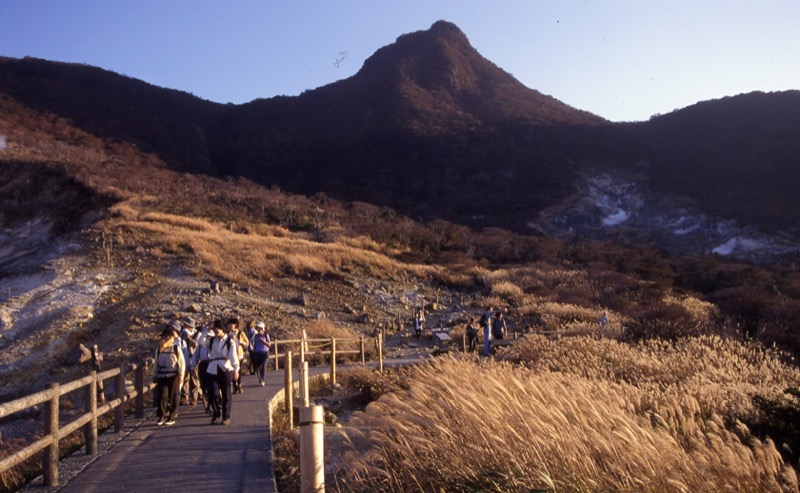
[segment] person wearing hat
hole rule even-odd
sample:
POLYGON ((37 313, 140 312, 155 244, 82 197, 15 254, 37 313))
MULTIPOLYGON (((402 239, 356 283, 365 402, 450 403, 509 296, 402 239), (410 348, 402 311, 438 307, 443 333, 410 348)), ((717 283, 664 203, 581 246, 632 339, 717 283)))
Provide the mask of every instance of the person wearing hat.
POLYGON ((193 356, 197 349, 198 345, 197 340, 201 333, 197 330, 195 320, 191 317, 187 316, 180 320, 182 325, 181 337, 186 348, 185 353, 187 356, 187 368, 181 395, 181 403, 195 406, 200 392, 200 386, 198 374, 196 366, 192 363, 194 360, 193 356))
POLYGON ((260 321, 255 324, 256 334, 254 337, 253 346, 253 361, 258 379, 261 386, 265 386, 265 377, 266 367, 269 357, 269 350, 271 343, 269 336, 265 330, 266 328, 264 323, 260 321))
POLYGON ((232 382, 239 377, 240 364, 238 356, 238 347, 232 336, 225 333, 225 326, 221 320, 215 320, 213 327, 213 335, 208 342, 208 353, 209 363, 207 371, 207 376, 209 384, 208 394, 212 412, 212 419, 211 424, 221 424, 226 425, 230 424, 232 405, 232 382))
POLYGON ((170 425, 174 424, 178 414, 179 397, 186 366, 184 355, 179 346, 174 344, 175 332, 171 326, 167 326, 161 333, 159 339, 159 345, 156 351, 153 368, 153 380, 156 385, 154 392, 154 402, 157 407, 157 426, 165 424, 170 425))

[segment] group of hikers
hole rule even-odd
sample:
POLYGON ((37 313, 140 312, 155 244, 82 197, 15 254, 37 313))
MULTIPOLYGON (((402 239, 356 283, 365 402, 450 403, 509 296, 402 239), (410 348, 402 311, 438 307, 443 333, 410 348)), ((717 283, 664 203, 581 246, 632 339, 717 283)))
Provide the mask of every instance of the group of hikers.
MULTIPOLYGON (((490 356, 491 340, 501 340, 506 338, 508 333, 508 327, 503 312, 499 310, 495 312, 492 306, 488 306, 486 310, 481 316, 479 320, 475 317, 470 318, 466 326, 466 333, 469 353, 475 352, 479 337, 479 328, 483 328, 483 356, 490 356)), ((425 314, 422 308, 415 309, 413 320, 415 337, 420 338, 425 321, 425 314)))
POLYGON ((265 386, 265 378, 271 341, 263 322, 254 320, 248 323, 245 330, 240 329, 240 320, 234 316, 226 320, 216 319, 211 323, 198 328, 195 319, 188 317, 171 320, 161 332, 153 366, 153 380, 156 385, 154 393, 154 403, 157 407, 157 425, 173 425, 177 417, 179 405, 195 406, 200 399, 204 403, 206 412, 211 416, 211 424, 230 425, 233 393, 243 394, 241 375, 246 369, 257 376, 261 386, 265 386))
POLYGON ((479 328, 482 328, 483 336, 483 356, 490 357, 491 343, 492 339, 501 340, 506 338, 508 334, 508 327, 503 312, 499 310, 495 312, 491 306, 488 306, 486 310, 481 316, 479 320, 474 317, 470 318, 465 330, 467 338, 468 350, 470 353, 475 352, 479 336, 479 328))

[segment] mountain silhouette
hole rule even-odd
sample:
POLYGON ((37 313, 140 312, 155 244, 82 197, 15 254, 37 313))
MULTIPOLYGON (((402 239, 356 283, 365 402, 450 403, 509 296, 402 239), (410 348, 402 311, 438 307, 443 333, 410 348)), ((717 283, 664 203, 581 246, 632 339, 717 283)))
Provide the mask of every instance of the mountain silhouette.
MULTIPOLYGON (((223 105, 90 66, 33 59, 0 58, 0 96, 15 104, 58 118, 107 142, 128 142, 176 171, 245 178, 292 192, 380 204, 423 219, 442 218, 476 227, 498 226, 531 233, 529 225, 541 210, 563 203, 581 190, 580 182, 592 173, 611 172, 642 182, 656 192, 689 199, 709 213, 771 231, 800 236, 800 200, 792 188, 800 176, 800 92, 754 93, 703 102, 644 122, 615 124, 527 87, 478 53, 457 25, 440 20, 426 30, 400 35, 395 42, 376 51, 354 76, 290 97, 280 96, 239 105, 223 105)), ((33 134, 40 131, 22 109, 14 118, 15 131, 33 134)))

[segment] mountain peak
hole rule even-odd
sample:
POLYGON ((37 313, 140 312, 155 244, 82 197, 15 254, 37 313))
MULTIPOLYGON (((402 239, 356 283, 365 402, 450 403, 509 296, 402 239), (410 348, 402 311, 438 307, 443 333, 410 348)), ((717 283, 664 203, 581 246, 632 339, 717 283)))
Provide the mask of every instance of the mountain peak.
POLYGON ((571 107, 553 98, 526 87, 512 76, 481 55, 470 43, 466 35, 453 23, 439 19, 427 30, 400 35, 393 44, 381 48, 366 60, 361 70, 352 79, 362 93, 380 94, 382 106, 386 104, 385 96, 393 98, 391 107, 404 113, 406 118, 400 118, 416 131, 437 133, 484 127, 510 121, 526 122, 538 125, 592 125, 606 122, 601 118, 571 107))

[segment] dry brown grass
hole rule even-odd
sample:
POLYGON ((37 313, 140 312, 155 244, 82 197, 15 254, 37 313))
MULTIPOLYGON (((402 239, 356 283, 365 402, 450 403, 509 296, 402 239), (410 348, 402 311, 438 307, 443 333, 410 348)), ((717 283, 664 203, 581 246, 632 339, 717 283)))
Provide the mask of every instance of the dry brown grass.
POLYGON ((382 253, 377 245, 362 238, 342 238, 331 243, 312 241, 306 234, 294 233, 277 226, 252 225, 240 223, 235 225, 203 219, 163 213, 137 213, 131 205, 116 207, 116 218, 105 227, 109 230, 122 230, 125 234, 118 235, 120 243, 126 241, 141 245, 156 256, 165 257, 177 256, 200 271, 228 281, 253 285, 275 276, 288 275, 339 276, 346 271, 362 272, 376 278, 392 278, 404 273, 425 277, 435 272, 438 268, 400 262, 382 253))
POLYGON ((688 341, 672 350, 664 343, 626 349, 619 343, 582 338, 553 344, 537 336, 527 351, 535 359, 528 368, 506 362, 478 364, 473 360, 446 358, 411 369, 406 388, 386 394, 349 423, 363 432, 363 437, 353 437, 354 443, 369 443, 369 449, 348 452, 349 467, 338 475, 337 491, 525 491, 545 487, 561 492, 708 492, 741 491, 797 492, 796 472, 783 461, 771 440, 758 441, 734 415, 749 412, 733 403, 753 392, 764 392, 800 382, 798 371, 780 364, 768 351, 716 339, 688 341))

